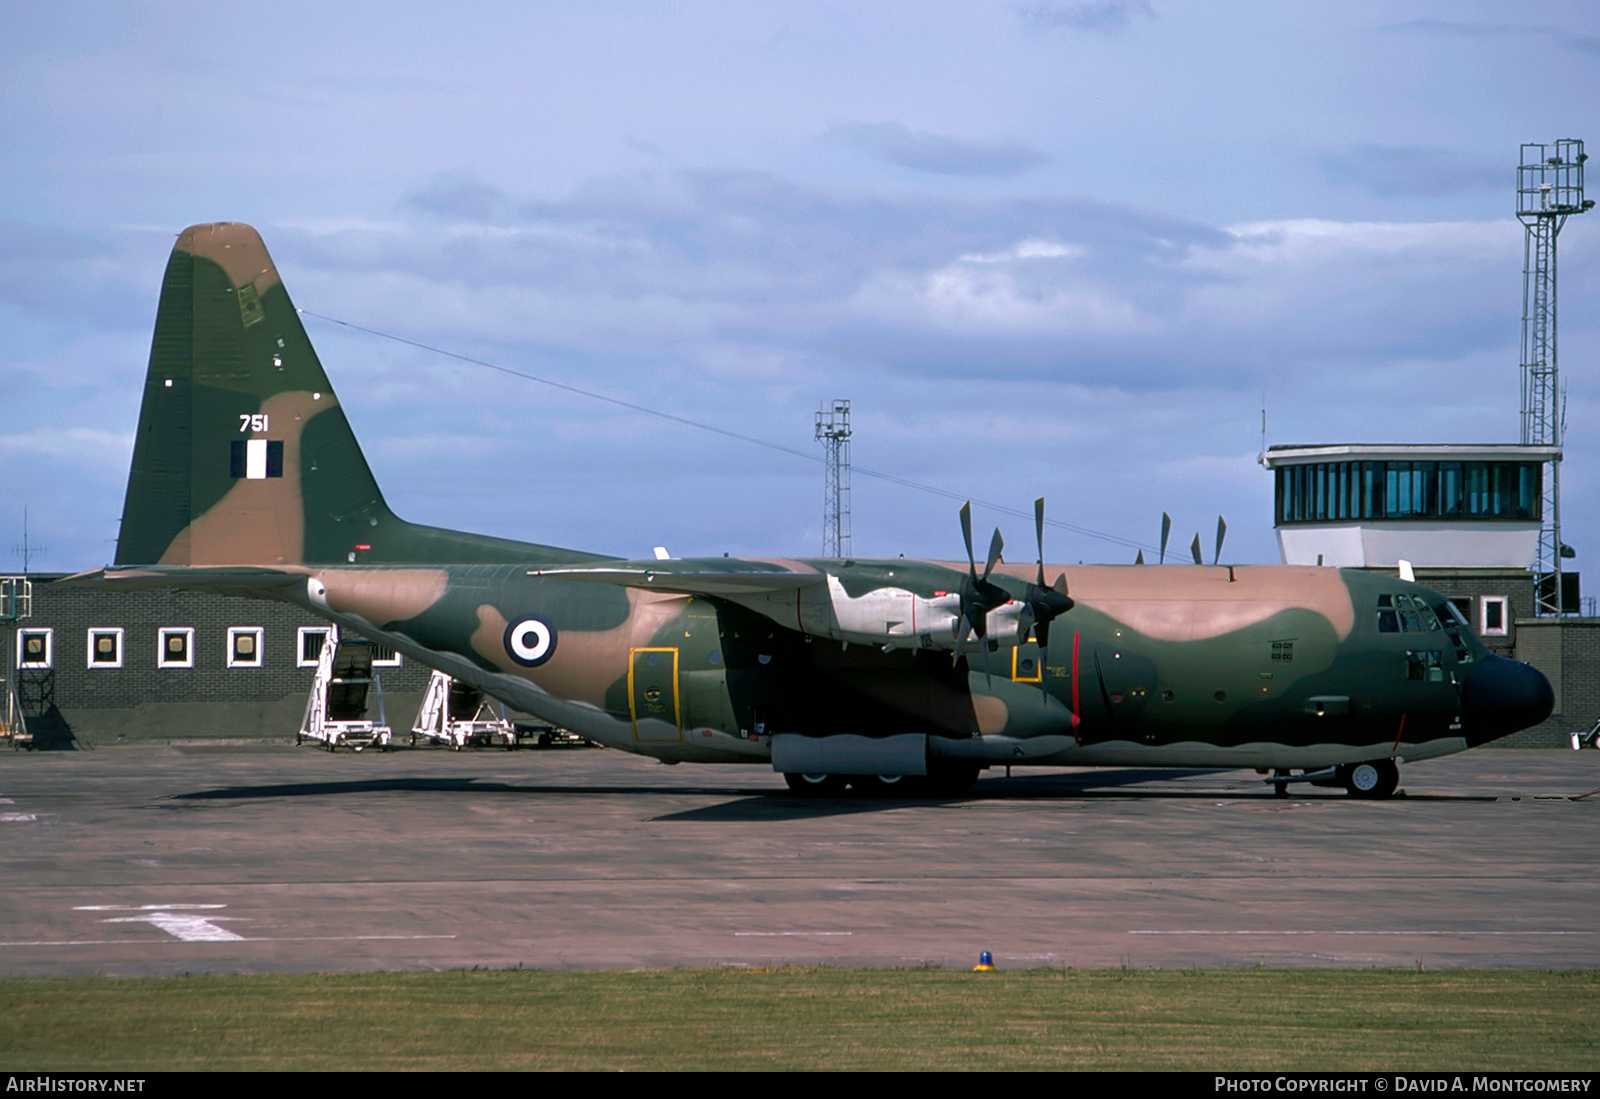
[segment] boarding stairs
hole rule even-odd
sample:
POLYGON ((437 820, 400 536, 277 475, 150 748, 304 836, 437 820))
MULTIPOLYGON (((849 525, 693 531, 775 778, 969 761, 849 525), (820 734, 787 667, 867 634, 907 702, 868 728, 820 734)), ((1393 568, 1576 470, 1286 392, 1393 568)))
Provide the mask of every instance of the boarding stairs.
POLYGON ((372 668, 376 645, 361 637, 342 638, 337 626, 330 626, 320 652, 302 723, 295 738, 297 745, 309 740, 325 745, 330 752, 342 744, 352 747, 358 752, 374 745, 387 752, 392 738, 385 712, 381 681, 372 668), (375 691, 379 720, 373 721, 366 717, 369 693, 375 691))
POLYGON ((23 663, 19 649, 19 622, 31 616, 32 600, 32 582, 25 576, 0 577, 0 742, 9 743, 14 749, 33 748, 33 738, 27 727, 18 689, 23 663))
POLYGON ((518 747, 517 727, 507 717, 504 705, 498 703, 498 717, 490 700, 474 687, 456 680, 444 672, 435 670, 432 675, 412 730, 410 743, 414 746, 420 739, 436 744, 444 744, 457 751, 469 746, 491 746, 498 743, 510 751, 518 747))

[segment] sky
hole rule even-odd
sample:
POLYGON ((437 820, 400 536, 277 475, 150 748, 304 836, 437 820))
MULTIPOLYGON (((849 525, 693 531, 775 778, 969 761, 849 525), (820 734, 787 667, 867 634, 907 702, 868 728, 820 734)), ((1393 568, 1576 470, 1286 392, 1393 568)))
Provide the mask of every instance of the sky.
MULTIPOLYGON (((1049 560, 1130 562, 1171 513, 1177 552, 1227 518, 1226 561, 1278 561, 1262 442, 1285 442, 1517 442, 1523 230, 1514 214, 1520 143, 1600 138, 1592 89, 1600 72, 1600 10, 1583 3, 1271 2, 1176 0, 662 3, 56 3, 15 0, 0 12, 0 573, 21 571, 24 529, 33 571, 93 569, 112 560, 160 279, 175 236, 190 223, 243 220, 260 229, 394 511, 414 521, 625 556, 819 555, 823 547, 824 470, 813 418, 824 401, 852 401, 851 549, 856 556, 963 556, 957 508, 972 498, 980 553, 998 524, 1014 561, 1033 559, 1032 500, 1047 498, 1049 560)), ((1560 235, 1560 363, 1568 401, 1562 535, 1600 583, 1600 548, 1600 215, 1573 218, 1560 235)))

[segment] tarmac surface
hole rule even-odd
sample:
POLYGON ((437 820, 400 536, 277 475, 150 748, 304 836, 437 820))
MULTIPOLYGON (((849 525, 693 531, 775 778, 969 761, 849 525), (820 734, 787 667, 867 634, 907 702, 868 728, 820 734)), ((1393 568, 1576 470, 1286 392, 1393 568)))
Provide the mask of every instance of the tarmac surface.
POLYGON ((1252 771, 990 771, 963 800, 797 799, 775 774, 757 767, 673 766, 602 750, 326 752, 308 746, 208 745, 0 755, 0 976, 425 970, 483 967, 600 968, 767 964, 970 967, 988 949, 1002 968, 1251 966, 1576 968, 1600 966, 1600 752, 1483 750, 1402 767, 1403 797, 1371 802, 1308 786, 1277 800, 1252 771))

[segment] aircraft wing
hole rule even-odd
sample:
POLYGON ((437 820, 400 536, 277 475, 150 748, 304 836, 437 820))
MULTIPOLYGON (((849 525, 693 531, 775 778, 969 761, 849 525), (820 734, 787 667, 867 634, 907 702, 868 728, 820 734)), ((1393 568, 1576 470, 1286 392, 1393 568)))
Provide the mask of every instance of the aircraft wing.
POLYGON ((795 592, 799 588, 827 584, 827 574, 801 562, 771 562, 748 560, 711 559, 681 561, 633 562, 616 565, 561 567, 529 569, 527 575, 573 581, 617 584, 651 590, 735 599, 742 597, 795 592))

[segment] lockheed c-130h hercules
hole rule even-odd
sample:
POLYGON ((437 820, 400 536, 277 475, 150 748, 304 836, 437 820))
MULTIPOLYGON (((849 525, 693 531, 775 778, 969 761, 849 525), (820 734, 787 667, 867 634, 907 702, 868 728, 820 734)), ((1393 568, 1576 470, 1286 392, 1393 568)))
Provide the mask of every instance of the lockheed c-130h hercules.
POLYGON ((1278 566, 1044 566, 1040 503, 1038 565, 1001 564, 998 530, 980 573, 964 508, 967 560, 694 559, 633 561, 407 523, 390 512, 259 235, 247 225, 224 223, 191 227, 180 235, 164 276, 115 565, 77 578, 80 583, 201 590, 291 602, 463 681, 519 709, 609 746, 674 762, 770 764, 799 792, 963 791, 990 765, 1104 765, 1261 768, 1280 794, 1292 780, 1344 786, 1357 796, 1386 796, 1396 788, 1398 759, 1419 760, 1467 749, 1540 722, 1552 712, 1552 687, 1536 669, 1488 653, 1446 598, 1397 576, 1356 570, 1278 566))

